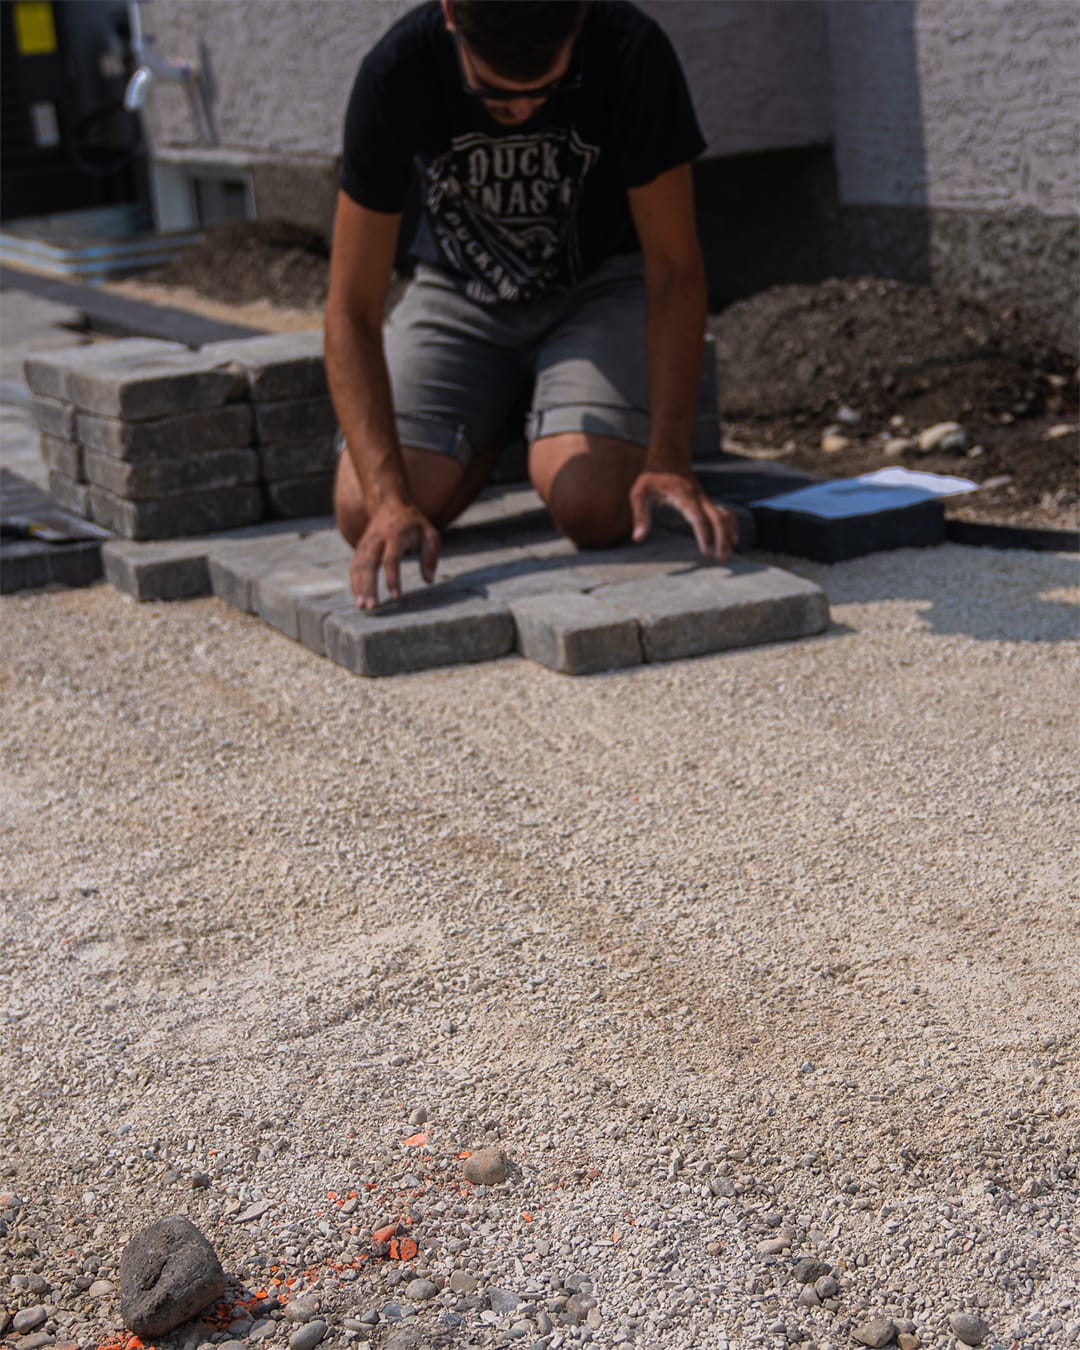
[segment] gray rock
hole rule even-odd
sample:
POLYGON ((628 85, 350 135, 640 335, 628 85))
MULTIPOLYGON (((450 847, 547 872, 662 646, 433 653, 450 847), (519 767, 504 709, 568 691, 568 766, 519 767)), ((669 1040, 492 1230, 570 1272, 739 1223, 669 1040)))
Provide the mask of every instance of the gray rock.
POLYGON ((580 1292, 572 1295, 567 1303, 566 1312, 577 1319, 585 1318, 591 1310, 597 1306, 597 1299, 588 1293, 580 1292))
POLYGON ((449 1288, 453 1293, 464 1294, 470 1294, 477 1289, 479 1281, 476 1275, 469 1271, 460 1270, 452 1272, 449 1282, 449 1288))
POLYGON ((836 1279, 830 1274, 825 1274, 814 1282, 814 1288, 819 1298, 824 1299, 834 1297, 839 1291, 840 1287, 836 1279))
POLYGON ((955 1336, 966 1345, 973 1346, 980 1345, 990 1333, 990 1329, 984 1321, 974 1314, 958 1311, 949 1316, 949 1326, 955 1336))
POLYGON ((793 1273, 797 1282, 801 1284, 811 1284, 825 1276, 830 1275, 830 1265, 814 1258, 803 1258, 796 1263, 793 1273))
POLYGON ((491 1311, 501 1317, 508 1316, 517 1310, 521 1300, 516 1292, 495 1287, 488 1290, 488 1298, 491 1311))
POLYGON ((163 1336, 202 1310, 224 1293, 226 1278, 216 1253, 209 1242, 188 1219, 178 1215, 158 1221, 135 1235, 123 1250, 120 1263, 121 1314, 126 1325, 139 1336, 163 1336))
POLYGON ((19 1343, 19 1350, 42 1350, 42 1347, 55 1345, 55 1337, 47 1332, 43 1331, 30 1334, 22 1338, 19 1343))
POLYGON ((311 1297, 299 1297, 289 1302, 284 1311, 284 1316, 287 1321, 298 1325, 311 1321, 318 1315, 319 1309, 317 1301, 311 1297))
POLYGON ((326 1321, 322 1319, 315 1319, 305 1323, 292 1332, 289 1337, 290 1350, 314 1350, 315 1346, 319 1345, 325 1337, 328 1329, 326 1321))
POLYGON ((879 1350, 895 1339, 896 1329, 894 1324, 890 1318, 874 1318, 858 1326, 851 1331, 852 1339, 859 1344, 869 1347, 873 1350, 879 1350))
POLYGON ((505 1180, 507 1173, 507 1160, 503 1150, 496 1148, 482 1148, 473 1152, 463 1165, 463 1175, 466 1180, 475 1185, 496 1185, 505 1180))
POLYGON ((39 1305, 17 1311, 12 1320, 12 1330, 19 1335, 32 1331, 43 1324, 47 1319, 47 1311, 44 1307, 39 1305))
POLYGON ((432 1281, 422 1278, 417 1278, 410 1281, 405 1288, 405 1296, 412 1301, 421 1302, 431 1299, 437 1294, 438 1288, 432 1281))
POLYGON ((91 1297, 102 1297, 110 1295, 115 1292, 115 1286, 112 1281, 105 1279, 99 1279, 90 1284, 88 1291, 91 1297))

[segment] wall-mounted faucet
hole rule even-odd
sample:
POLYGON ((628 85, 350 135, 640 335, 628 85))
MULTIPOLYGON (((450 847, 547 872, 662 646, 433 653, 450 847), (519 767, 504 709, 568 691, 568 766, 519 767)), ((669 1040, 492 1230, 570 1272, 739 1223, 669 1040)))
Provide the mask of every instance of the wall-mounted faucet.
POLYGON ((131 49, 138 66, 128 81, 124 96, 124 108, 133 112, 142 109, 151 86, 156 79, 180 84, 188 94, 200 141, 210 145, 214 140, 205 103, 200 70, 196 65, 187 62, 171 63, 158 53, 154 35, 144 31, 142 9, 147 0, 129 0, 128 7, 131 49))

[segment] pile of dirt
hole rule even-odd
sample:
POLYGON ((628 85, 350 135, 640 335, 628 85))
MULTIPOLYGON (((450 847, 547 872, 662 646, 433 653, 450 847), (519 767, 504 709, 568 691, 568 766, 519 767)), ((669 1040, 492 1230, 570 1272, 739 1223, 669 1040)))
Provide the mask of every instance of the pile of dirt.
MULTIPOLYGON (((781 461, 828 477, 845 477, 893 464, 966 477, 988 487, 954 502, 952 513, 969 518, 1073 529, 1080 525, 1076 366, 1015 309, 998 310, 962 295, 875 278, 833 278, 817 284, 777 287, 738 302, 709 320, 716 343, 725 443, 731 450, 781 461), (915 443, 919 432, 939 422, 959 422, 967 435, 954 450, 922 453, 915 443), (843 442, 825 434, 838 422, 843 442)), ((249 222, 219 226, 152 279, 160 286, 186 288, 215 301, 240 305, 257 301, 320 313, 327 293, 328 253, 323 237, 281 222, 249 222)))
POLYGON ((215 300, 238 305, 266 299, 282 307, 321 309, 326 299, 329 252, 323 236, 279 221, 231 222, 207 230, 202 239, 164 267, 146 275, 146 280, 163 286, 188 288, 215 300))
POLYGON ((831 477, 844 477, 892 464, 967 477, 989 487, 956 502, 955 515, 1073 529, 1078 523, 1077 373, 1075 363, 1034 329, 1016 309, 998 310, 957 294, 875 278, 835 278, 816 285, 780 286, 737 303, 709 321, 716 342, 725 428, 733 447, 831 477), (951 451, 920 452, 917 433, 941 422, 958 422, 966 434, 951 451))

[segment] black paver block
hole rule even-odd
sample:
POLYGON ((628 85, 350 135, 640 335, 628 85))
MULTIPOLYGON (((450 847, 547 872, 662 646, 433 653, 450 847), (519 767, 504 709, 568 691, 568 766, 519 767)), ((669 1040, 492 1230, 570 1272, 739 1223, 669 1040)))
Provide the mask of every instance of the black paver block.
POLYGON ((165 457, 175 457, 211 451, 251 447, 253 443, 254 425, 251 408, 243 402, 209 410, 182 412, 166 417, 134 422, 80 411, 76 417, 77 438, 86 448, 134 463, 165 457))
POLYGON ((844 519, 827 519, 775 506, 754 507, 758 548, 828 563, 839 562, 877 552, 906 547, 931 546, 946 540, 945 505, 939 498, 907 506, 844 519))
POLYGON ((336 433, 330 432, 317 437, 296 442, 288 442, 278 445, 259 447, 262 478, 266 481, 297 479, 318 474, 333 474, 336 469, 338 454, 336 433))
POLYGON ((138 501, 254 484, 258 478, 258 458, 254 449, 221 449, 180 456, 172 456, 131 462, 88 450, 85 456, 85 472, 90 483, 124 499, 138 501))
POLYGON ((332 472, 284 480, 265 480, 263 486, 267 505, 271 514, 284 518, 295 518, 323 514, 332 510, 334 476, 332 472))
POLYGON ((131 501, 91 485, 90 494, 94 520, 126 539, 171 539, 179 536, 203 534, 253 523, 263 517, 264 505, 261 489, 256 486, 240 486, 142 501, 131 501))
POLYGON ((277 402, 253 404, 257 439, 260 446, 278 445, 308 441, 335 433, 337 429, 336 415, 330 398, 326 396, 277 402))
POLYGON ((514 624, 507 607, 452 588, 437 587, 405 597, 400 604, 387 606, 374 613, 358 610, 331 613, 324 622, 324 642, 328 656, 357 673, 370 676, 384 676, 455 664, 484 661, 510 653, 514 645, 514 624))

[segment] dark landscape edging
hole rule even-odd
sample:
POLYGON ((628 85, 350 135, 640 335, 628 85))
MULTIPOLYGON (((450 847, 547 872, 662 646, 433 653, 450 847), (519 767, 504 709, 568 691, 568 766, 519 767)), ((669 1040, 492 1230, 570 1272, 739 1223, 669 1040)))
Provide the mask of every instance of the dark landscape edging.
POLYGON ((978 547, 1075 553, 1080 551, 1080 530, 1074 531, 970 521, 947 518, 945 523, 947 541, 978 547))
POLYGON ((0 265, 0 289, 22 290, 80 311, 85 315, 92 330, 105 336, 120 337, 148 337, 178 342, 195 349, 211 343, 266 335, 264 329, 214 320, 184 309, 160 305, 105 291, 95 286, 73 283, 0 265))

